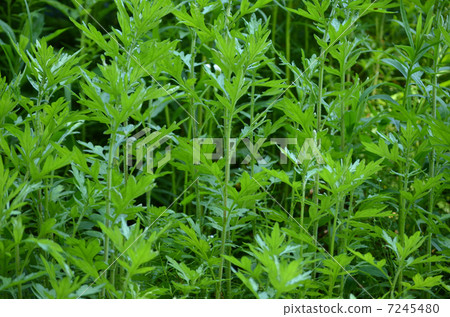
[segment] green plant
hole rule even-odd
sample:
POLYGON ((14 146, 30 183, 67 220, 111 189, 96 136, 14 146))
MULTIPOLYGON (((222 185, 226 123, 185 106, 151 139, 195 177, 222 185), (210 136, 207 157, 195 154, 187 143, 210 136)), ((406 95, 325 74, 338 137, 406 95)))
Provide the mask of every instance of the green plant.
POLYGON ((447 298, 449 269, 449 176, 450 126, 448 69, 450 37, 448 1, 390 0, 221 1, 119 0, 7 1, 0 9, 0 171, 0 298, 447 298))

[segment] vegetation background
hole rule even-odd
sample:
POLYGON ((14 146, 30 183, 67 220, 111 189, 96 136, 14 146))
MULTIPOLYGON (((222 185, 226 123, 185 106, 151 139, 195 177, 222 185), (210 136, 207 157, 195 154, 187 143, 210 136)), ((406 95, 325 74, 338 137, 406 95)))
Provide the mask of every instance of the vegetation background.
POLYGON ((450 136, 449 88, 450 42, 449 2, 444 0, 363 0, 203 1, 135 0, 3 0, 0 11, 0 298, 449 298, 450 136), (153 159, 140 166, 136 149, 127 153, 127 141, 143 138, 146 147, 155 149, 153 159), (200 138, 223 138, 223 155, 218 161, 207 154, 217 150, 213 144, 202 144, 197 163, 193 159, 200 138), (320 150, 320 157, 308 155, 306 143, 320 150), (288 145, 280 143, 284 137, 295 141, 288 145))

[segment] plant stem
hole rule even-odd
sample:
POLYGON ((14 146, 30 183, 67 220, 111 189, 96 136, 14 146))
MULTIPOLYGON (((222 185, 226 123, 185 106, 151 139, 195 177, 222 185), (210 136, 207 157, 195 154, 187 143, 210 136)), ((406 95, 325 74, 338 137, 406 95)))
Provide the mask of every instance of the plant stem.
POLYGON ((343 244, 343 251, 345 251, 347 249, 349 237, 350 230, 349 226, 349 222, 352 216, 353 212, 353 204, 354 194, 354 190, 352 190, 350 194, 349 202, 347 219, 346 223, 346 227, 343 244))
MULTIPOLYGON (((86 46, 87 48, 86 41, 86 37, 85 32, 83 32, 81 31, 80 43, 80 47, 84 49, 86 46)), ((86 126, 84 123, 81 128, 81 139, 82 141, 86 141, 86 126)), ((83 22, 86 26, 87 24, 89 15, 87 14, 85 14, 83 18, 83 22)), ((81 99, 85 98, 85 95, 82 89, 80 92, 80 97, 81 99)), ((86 110, 86 106, 82 104, 79 106, 81 107, 81 111, 85 111, 86 110)), ((80 65, 84 63, 84 57, 83 60, 80 61, 80 65)), ((84 11, 83 9, 81 12, 84 11)), ((88 11, 87 11, 85 12, 90 12, 88 11)))
POLYGON ((341 136, 341 144, 340 148, 342 153, 344 153, 345 147, 346 137, 346 133, 345 114, 346 110, 344 102, 342 96, 345 92, 345 71, 344 66, 346 65, 340 65, 341 69, 341 92, 340 96, 341 114, 340 112, 341 118, 341 132, 340 130, 341 136))
MULTIPOLYGON (((275 48, 276 44, 276 37, 277 31, 276 33, 277 27, 277 22, 278 10, 278 6, 276 3, 272 14, 273 19, 272 24, 271 39, 273 47, 275 48)), ((277 74, 275 70, 273 70, 273 78, 275 79, 277 78, 277 74)), ((273 57, 276 57, 276 54, 274 49, 274 52, 273 57)))
MULTIPOLYGON (((196 217, 198 222, 199 221, 201 225, 203 222, 203 217, 202 213, 200 191, 199 186, 198 173, 196 167, 194 166, 195 171, 193 176, 195 180, 196 179, 194 187, 196 199, 196 217)), ((195 51, 196 45, 196 38, 197 40, 196 33, 191 29, 189 29, 191 33, 192 41, 191 46, 191 50, 190 71, 189 76, 192 81, 195 77, 195 68, 196 49, 195 51)), ((194 99, 192 96, 190 99, 190 114, 197 120, 197 110, 194 104, 194 99)), ((196 121, 191 118, 192 125, 192 129, 193 138, 196 138, 198 133, 198 125, 197 121, 196 121)), ((195 88, 194 84, 192 84, 191 89, 194 90, 195 88)))
POLYGON ((333 223, 331 229, 332 230, 330 244, 330 252, 331 256, 334 256, 335 243, 337 227, 337 221, 340 209, 340 203, 342 198, 341 196, 338 200, 338 201, 336 204, 336 213, 334 216, 333 223))
MULTIPOLYGON (((230 176, 230 148, 231 126, 231 119, 228 108, 225 109, 224 119, 225 137, 224 141, 225 145, 225 180, 223 192, 223 201, 222 230, 221 251, 221 255, 225 255, 226 246, 227 228, 228 208, 227 203, 228 187, 230 176)), ((216 296, 219 299, 221 295, 221 286, 222 282, 224 261, 224 257, 222 256, 220 265, 219 270, 218 282, 219 284, 216 296)))
MULTIPOLYGON (((286 17, 286 23, 285 36, 285 40, 286 60, 290 63, 291 61, 291 42, 290 44, 291 38, 291 12, 287 10, 286 17)), ((290 83, 290 72, 289 65, 286 65, 285 71, 286 75, 286 81, 289 86, 290 83)), ((290 8, 292 7, 292 1, 287 1, 287 7, 290 8)))
MULTIPOLYGON (((34 124, 35 128, 35 133, 37 134, 37 138, 38 140, 37 144, 39 147, 42 143, 42 138, 43 130, 40 115, 41 110, 40 109, 43 97, 43 90, 41 82, 39 85, 39 89, 36 108, 37 108, 35 120, 34 124)), ((45 218, 44 211, 44 207, 42 203, 42 188, 39 188, 38 193, 38 207, 37 205, 38 213, 38 226, 40 232, 42 224, 43 223, 45 218)))
POLYGON ((72 234, 72 238, 75 238, 75 236, 83 218, 85 214, 86 210, 88 206, 88 202, 85 202, 83 206, 83 209, 81 214, 77 222, 74 226, 72 234))
MULTIPOLYGON (((225 260, 224 255, 226 255, 230 249, 226 248, 226 241, 229 236, 227 232, 228 212, 228 187, 230 179, 230 148, 231 128, 233 112, 227 107, 224 108, 224 127, 225 159, 225 178, 223 192, 223 205, 222 224, 221 255, 221 260, 219 268, 218 288, 217 289, 216 298, 220 298, 222 291, 222 283, 224 262, 225 260)), ((227 289, 226 296, 231 297, 231 263, 227 262, 227 289)), ((231 19, 232 0, 229 0, 226 11, 226 25, 225 29, 228 30, 229 19, 231 19)), ((233 100, 232 109, 236 106, 233 100)))
MULTIPOLYGON (((378 45, 381 47, 385 47, 382 45, 383 41, 384 29, 384 22, 385 16, 383 13, 381 16, 381 24, 380 22, 380 18, 378 15, 376 18, 376 25, 378 45)), ((380 57, 383 55, 379 53, 377 55, 375 69, 375 77, 373 86, 374 85, 375 87, 378 83, 380 68, 380 57)), ((376 95, 376 91, 377 89, 376 88, 372 91, 372 95, 376 95)))
MULTIPOLYGON (((252 85, 251 89, 250 114, 250 126, 253 126, 255 106, 255 85, 252 85)), ((250 168, 250 175, 253 179, 254 173, 254 161, 253 157, 251 157, 250 168)), ((256 234, 256 226, 257 222, 256 221, 256 216, 252 221, 252 232, 254 237, 256 234)), ((253 132, 250 136, 250 141, 252 145, 254 141, 253 132)), ((252 211, 255 215, 256 213, 256 208, 257 207, 253 206, 252 211)), ((255 82, 255 75, 253 72, 252 78, 252 82, 255 82)))
MULTIPOLYGON (((399 259, 400 263, 395 275, 394 278, 393 282, 391 286, 391 299, 394 298, 394 293, 397 282, 401 285, 402 276, 403 268, 403 259, 399 259)), ((401 287, 399 287, 398 291, 400 295, 402 291, 401 287)))
MULTIPOLYGON (((400 199, 399 222, 399 237, 400 243, 404 248, 405 244, 405 235, 406 217, 407 209, 406 211, 405 201, 404 197, 400 193, 400 199)), ((401 173, 402 175, 400 185, 405 193, 408 189, 408 185, 409 163, 410 165, 409 158, 410 146, 408 142, 406 149, 405 157, 406 163, 401 165, 401 173)), ((401 272, 398 278, 398 290, 400 294, 402 291, 402 284, 403 276, 401 272)))
MULTIPOLYGON (((116 135, 116 129, 113 125, 112 132, 110 140, 108 156, 107 169, 107 173, 106 204, 105 209, 106 207, 105 218, 105 225, 108 229, 111 225, 110 219, 111 215, 111 202, 112 180, 112 174, 114 154, 114 150, 116 135)), ((104 261, 107 265, 109 261, 109 236, 105 233, 104 252, 104 261)), ((102 292, 102 297, 105 298, 105 290, 103 287, 102 292)), ((108 279, 107 271, 104 274, 104 279, 108 279)))
POLYGON ((31 13, 29 8, 28 1, 26 0, 24 0, 25 6, 26 8, 29 25, 30 38, 28 39, 30 40, 27 46, 28 48, 28 45, 33 44, 34 41, 33 36, 33 26, 31 13))
MULTIPOLYGON (((434 50, 433 67, 433 77, 432 100, 432 117, 435 121, 437 117, 436 109, 437 95, 436 86, 437 88, 437 79, 438 63, 440 47, 440 32, 438 32, 438 38, 436 42, 434 50)), ((434 203, 435 199, 434 194, 434 187, 432 187, 429 194, 429 203, 428 207, 429 215, 429 225, 428 227, 430 231, 427 243, 427 252, 430 257, 432 254, 432 230, 433 226, 431 224, 433 221, 432 217, 434 209, 434 203)), ((429 177, 431 178, 435 176, 435 169, 436 151, 434 145, 430 154, 430 166, 429 177)), ((440 9, 437 13, 436 24, 436 28, 439 29, 440 25, 440 9)), ((428 271, 430 272, 432 269, 432 264, 430 261, 428 264, 428 271)))
MULTIPOLYGON (((305 209, 306 191, 306 179, 307 169, 308 168, 304 167, 302 175, 302 192, 301 201, 300 220, 300 224, 303 231, 304 225, 304 213, 305 209)), ((301 246, 300 251, 300 257, 302 260, 303 256, 303 246, 301 246)))
MULTIPOLYGON (((353 212, 353 208, 354 190, 352 190, 350 194, 349 201, 347 219, 345 227, 344 235, 344 239, 342 245, 341 244, 342 252, 346 252, 347 250, 348 243, 350 234, 349 235, 350 231, 349 221, 351 220, 353 212)), ((345 276, 342 276, 340 295, 341 298, 345 297, 344 296, 344 292, 345 276)))
MULTIPOLYGON (((17 278, 20 274, 19 275, 20 267, 20 248, 19 243, 16 243, 15 248, 15 266, 16 276, 17 278)), ((20 283, 18 286, 18 299, 22 299, 22 286, 20 283)))
MULTIPOLYGON (((324 66, 325 62, 326 55, 323 48, 322 48, 321 52, 319 74, 318 95, 318 99, 316 108, 317 118, 317 124, 316 129, 319 134, 321 127, 321 113, 323 81, 324 66)), ((314 199, 314 203, 318 214, 319 210, 319 182, 320 182, 318 172, 315 175, 314 193, 313 191, 314 199)), ((319 223, 317 219, 314 225, 314 230, 313 235, 317 250, 318 228, 319 223)), ((317 138, 316 142, 319 149, 320 149, 320 138, 317 138)), ((315 261, 317 254, 316 250, 314 253, 314 261, 315 261)), ((315 270, 313 273, 313 278, 315 278, 315 270)))
MULTIPOLYGON (((294 217, 294 210, 296 205, 295 198, 295 191, 294 184, 296 181, 297 174, 294 168, 291 168, 291 164, 289 164, 288 169, 289 170, 293 170, 293 178, 292 185, 294 185, 290 188, 291 190, 291 195, 290 216, 293 217, 294 217)), ((297 126, 297 124, 294 125, 297 126)))

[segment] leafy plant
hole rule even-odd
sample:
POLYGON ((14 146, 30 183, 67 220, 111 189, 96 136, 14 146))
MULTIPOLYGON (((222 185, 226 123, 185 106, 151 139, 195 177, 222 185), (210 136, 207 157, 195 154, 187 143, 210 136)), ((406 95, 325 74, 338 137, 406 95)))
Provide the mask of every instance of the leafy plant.
POLYGON ((0 8, 0 209, 0 297, 9 298, 448 298, 449 252, 449 71, 450 23, 448 17, 448 1, 390 0, 219 1, 119 0, 7 1, 0 8))

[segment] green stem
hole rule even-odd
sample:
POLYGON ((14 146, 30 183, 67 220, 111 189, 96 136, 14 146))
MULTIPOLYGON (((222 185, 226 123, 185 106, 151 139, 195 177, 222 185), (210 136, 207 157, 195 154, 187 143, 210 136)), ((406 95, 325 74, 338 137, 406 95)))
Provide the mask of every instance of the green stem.
MULTIPOLYGON (((376 16, 376 28, 377 36, 376 36, 378 43, 378 47, 384 47, 383 43, 384 27, 384 22, 385 16, 383 13, 380 18, 380 16, 376 16), (381 18, 381 23, 380 21, 381 18)), ((375 77, 373 85, 375 86, 378 84, 380 68, 380 63, 382 54, 378 53, 376 58, 375 71, 375 77)), ((372 91, 372 95, 376 95, 377 88, 376 90, 376 88, 372 91)))
MULTIPOLYGON (((191 140, 196 137, 198 128, 196 121, 194 119, 196 116, 196 111, 194 103, 194 98, 191 96, 189 99, 189 109, 190 119, 188 125, 188 140, 192 141, 191 140)), ((189 71, 189 80, 194 79, 195 75, 194 69, 195 63, 195 54, 196 34, 190 27, 189 32, 191 36, 191 46, 190 55, 191 55, 189 71)), ((196 194, 196 215, 197 221, 201 221, 201 210, 199 192, 199 184, 197 180, 194 185, 194 190, 196 194)), ((189 176, 188 173, 190 172, 185 172, 185 184, 184 188, 188 187, 189 176)), ((184 204, 183 209, 185 214, 187 209, 187 204, 184 204)), ((188 190, 184 194, 184 200, 189 195, 188 190)), ((192 175, 194 179, 197 177, 197 173, 195 169, 194 175, 192 175)), ((192 83, 190 89, 194 90, 195 88, 192 83)))
POLYGON ((72 234, 72 238, 75 238, 75 236, 79 226, 80 225, 86 211, 87 207, 87 203, 86 202, 83 206, 83 210, 77 222, 74 226, 72 234))
POLYGON ((336 279, 337 278, 333 275, 330 275, 330 278, 328 290, 328 298, 333 298, 333 290, 335 285, 336 279))
MULTIPOLYGON (((232 298, 232 294, 231 275, 231 262, 229 261, 227 261, 226 266, 226 280, 227 292, 227 298, 230 299, 232 298)), ((232 232, 231 231, 227 231, 227 235, 228 241, 233 241, 232 234, 232 232)), ((231 245, 229 245, 227 249, 227 255, 231 255, 231 245)))
MULTIPOLYGON (((276 49, 276 45, 277 23, 278 9, 278 5, 275 4, 275 6, 273 10, 272 17, 273 19, 272 24, 271 39, 273 47, 276 49)), ((277 75, 275 68, 273 71, 273 78, 276 79, 278 74, 277 75)), ((276 54, 274 49, 273 56, 274 57, 276 57, 276 54)))
MULTIPOLYGON (((250 126, 252 127, 254 122, 255 100, 255 85, 252 85, 251 90, 250 114, 250 126)), ((252 156, 251 158, 250 167, 250 175, 253 179, 254 173, 254 160, 252 156)), ((256 227, 257 223, 256 221, 257 217, 253 217, 255 218, 252 221, 252 232, 254 237, 256 234, 256 227)), ((250 136, 250 141, 252 145, 254 141, 253 132, 250 136)), ((256 208, 257 207, 253 206, 252 211, 255 215, 256 213, 256 208)), ((252 82, 255 82, 255 75, 253 72, 252 78, 252 82)))
MULTIPOLYGON (((404 242, 405 228, 406 218, 405 201, 402 195, 400 193, 400 197, 399 201, 400 205, 399 216, 399 235, 401 245, 404 246, 404 242)), ((400 164, 401 168, 401 180, 400 185, 403 191, 407 191, 408 180, 409 166, 409 142, 406 147, 405 160, 406 160, 405 164, 400 164)), ((412 66, 410 66, 408 72, 407 78, 406 79, 404 95, 403 102, 403 107, 407 106, 406 107, 409 112, 410 109, 410 101, 408 97, 409 93, 409 89, 411 77, 410 76, 412 66)), ((399 291, 401 291, 401 284, 402 276, 400 276, 399 291)))
MULTIPOLYGON (((403 268, 403 259, 400 259, 401 262, 398 268, 396 273, 392 284, 391 285, 391 299, 395 298, 394 295, 394 293, 397 282, 399 282, 399 285, 401 285, 402 276, 403 268)), ((402 290, 399 286, 398 292, 401 294, 402 290)))
MULTIPOLYGON (((20 274, 19 275, 20 267, 20 248, 19 243, 16 243, 15 248, 15 266, 16 276, 17 278, 20 274)), ((18 286, 18 299, 22 299, 22 286, 20 283, 18 286)))
MULTIPOLYGON (((321 127, 321 113, 323 81, 324 66, 325 62, 326 55, 322 47, 321 53, 319 73, 318 96, 316 111, 317 115, 317 125, 316 127, 318 135, 321 127)), ((317 214, 319 211, 319 175, 317 172, 315 175, 314 194, 313 192, 314 198, 314 203, 317 209, 317 214)), ((313 235, 316 246, 317 251, 318 227, 318 219, 314 225, 314 230, 313 235)), ((320 148, 320 138, 317 138, 316 143, 317 141, 317 148, 321 149, 320 148)), ((314 262, 316 259, 317 253, 315 250, 314 255, 314 262)), ((313 273, 313 278, 315 278, 315 270, 313 273)), ((325 34, 324 37, 325 39, 325 34)))
POLYGON ((408 111, 412 110, 410 109, 411 105, 410 98, 408 98, 409 94, 409 88, 411 79, 410 75, 412 68, 412 66, 411 65, 408 69, 408 73, 405 84, 405 88, 403 100, 403 105, 404 109, 406 106, 407 111, 408 111))
MULTIPOLYGON (((437 85, 437 78, 438 64, 440 45, 440 32, 438 38, 434 50, 433 71, 434 70, 433 78, 432 99, 432 117, 435 121, 437 117, 436 107, 437 101, 437 93, 436 89, 437 85)), ((432 187, 429 194, 429 203, 428 207, 429 211, 429 224, 428 228, 430 229, 427 245, 427 251, 429 256, 433 255, 432 254, 432 233, 431 231, 433 227, 431 225, 433 221, 432 217, 434 209, 434 199, 435 201, 434 192, 434 187, 432 187)), ((430 154, 430 166, 429 177, 431 178, 435 176, 435 169, 436 151, 434 145, 430 154)), ((440 17, 440 9, 437 13, 437 17, 435 20, 437 24, 437 29, 441 26, 439 25, 440 17)), ((430 272, 432 269, 432 264, 430 261, 428 264, 428 271, 430 272)))
POLYGON ((330 252, 331 256, 334 256, 335 243, 337 228, 337 221, 340 210, 341 202, 342 197, 337 196, 339 197, 337 204, 336 202, 336 215, 334 216, 333 223, 331 230, 332 230, 330 245, 330 252))
MULTIPOLYGON (((295 190, 293 186, 291 188, 291 199, 290 212, 290 216, 293 217, 294 217, 294 211, 296 203, 295 202, 295 190)), ((296 181, 296 175, 297 177, 295 170, 294 172, 293 179, 293 183, 297 182, 296 181)))
POLYGON ((224 118, 225 137, 224 141, 225 145, 225 180, 223 192, 223 204, 222 229, 221 252, 221 261, 219 269, 219 282, 217 293, 215 297, 220 298, 221 294, 224 260, 223 255, 226 255, 226 249, 227 225, 228 211, 227 203, 228 187, 230 176, 230 149, 231 127, 231 119, 228 108, 226 108, 224 118))
POLYGON ((24 0, 25 5, 27 13, 28 20, 29 24, 30 40, 30 41, 27 46, 31 44, 33 44, 34 41, 32 31, 33 31, 32 18, 31 14, 27 0, 24 0))
MULTIPOLYGON (((196 199, 196 217, 198 222, 199 221, 201 225, 203 222, 203 217, 201 205, 201 200, 199 184, 198 176, 198 172, 195 166, 194 168, 194 179, 196 179, 194 187, 196 199)), ((191 48, 190 72, 189 76, 191 80, 195 78, 195 71, 194 66, 195 68, 196 48, 196 33, 190 29, 192 39, 191 48)), ((194 99, 192 96, 190 99, 190 113, 195 119, 191 118, 193 130, 193 138, 196 138, 198 134, 197 112, 197 110, 194 104, 194 99)), ((195 88, 194 84, 192 84, 191 89, 194 90, 195 88)))
POLYGON ((340 149, 341 147, 341 152, 344 153, 345 147, 346 137, 346 133, 345 114, 346 110, 344 102, 342 96, 345 92, 345 74, 344 65, 341 65, 341 92, 340 96, 341 112, 341 132, 340 130, 341 136, 341 144, 340 149))
MULTIPOLYGON (((42 123, 40 119, 40 108, 42 101, 42 97, 43 93, 42 90, 42 86, 43 85, 39 84, 39 89, 36 108, 37 108, 35 120, 34 124, 35 128, 35 132, 37 135, 38 142, 37 143, 39 147, 42 143, 42 133, 43 135, 42 123)), ((40 233, 42 223, 43 223, 45 218, 44 215, 44 208, 42 202, 42 188, 39 188, 38 193, 38 199, 39 201, 37 206, 38 210, 38 225, 39 231, 40 233)))
MULTIPOLYGON (((230 147, 231 129, 231 125, 232 119, 227 109, 225 116, 226 123, 226 127, 227 125, 225 139, 226 145, 225 149, 226 153, 225 176, 224 199, 224 209, 223 230, 224 236, 228 236, 227 231, 227 224, 229 215, 227 211, 228 209, 228 187, 230 180, 230 168, 231 152, 230 147)), ((230 298, 231 292, 230 284, 231 282, 230 278, 231 272, 231 263, 227 261, 227 276, 228 280, 227 285, 227 290, 228 298, 230 298)), ((225 243, 222 247, 225 248, 225 243)), ((222 257, 222 262, 224 259, 222 257)))
MULTIPOLYGON (((86 37, 85 32, 81 31, 80 44, 80 48, 83 49, 88 46, 84 43, 86 42, 86 37)), ((81 128, 81 139, 82 141, 86 141, 86 124, 83 124, 81 128)), ((83 22, 86 26, 88 22, 88 14, 85 14, 83 18, 83 22)), ((84 99, 85 95, 83 90, 81 90, 80 93, 80 99, 84 99)), ((86 106, 82 104, 80 106, 82 112, 86 110, 86 106)), ((84 64, 84 58, 80 61, 80 65, 84 64)), ((84 10, 80 11, 83 12, 84 10)))
MULTIPOLYGON (((295 193, 294 184, 296 181, 297 174, 295 170, 292 166, 292 162, 290 160, 289 163, 288 168, 289 172, 291 169, 293 172, 293 179, 292 184, 294 185, 290 188, 291 190, 291 195, 290 216, 293 217, 294 217, 294 211, 296 203, 295 202, 295 193)), ((295 121, 294 125, 294 129, 296 134, 296 140, 297 138, 297 133, 298 125, 295 121)), ((286 187, 289 188, 289 186, 286 187)))
MULTIPOLYGON (((224 108, 224 131, 225 137, 224 141, 225 145, 225 179, 223 193, 223 206, 222 224, 221 255, 221 260, 219 268, 219 277, 216 298, 221 298, 223 271, 225 258, 224 257, 230 249, 226 248, 226 241, 229 236, 227 232, 228 210, 228 187, 230 179, 230 161, 231 157, 230 152, 230 148, 231 128, 233 112, 226 107, 224 108)), ((227 289, 226 296, 231 299, 231 263, 227 262, 227 289)), ((232 16, 231 17, 232 0, 228 2, 226 13, 226 25, 225 30, 228 30, 228 25, 232 16)), ((234 109, 235 104, 233 104, 231 109, 234 109)))
POLYGON ((124 280, 122 287, 122 299, 125 299, 126 298, 126 294, 127 290, 129 284, 130 276, 129 272, 127 272, 126 277, 124 280))
MULTIPOLYGON (((406 216, 405 211, 406 211, 404 198, 400 195, 400 202, 399 223, 399 239, 402 246, 404 246, 404 244, 405 236, 404 238, 405 230, 406 216)), ((400 187, 401 185, 401 190, 406 190, 407 188, 406 183, 407 185, 407 180, 405 176, 401 177, 400 187)))
MULTIPOLYGON (((112 176, 114 153, 114 148, 116 136, 116 131, 115 127, 111 127, 113 131, 111 135, 108 155, 107 170, 107 187, 106 203, 105 224, 106 228, 110 228, 111 224, 110 220, 111 214, 111 202, 112 180, 112 176)), ((108 266, 109 258, 109 236, 105 233, 104 252, 104 261, 108 266)), ((105 290, 103 287, 102 292, 102 297, 105 298, 105 290)), ((104 273, 104 278, 107 279, 107 272, 104 273)))
MULTIPOLYGON (((306 178, 307 170, 308 169, 304 168, 302 178, 302 192, 301 201, 300 220, 300 224, 303 231, 304 225, 304 213, 305 209, 306 191, 306 178)), ((303 256, 303 246, 301 246, 300 251, 300 257, 302 260, 303 256)))
MULTIPOLYGON (((399 237, 400 243, 404 248, 405 244, 405 236, 406 216, 407 212, 405 204, 405 200, 400 193, 400 200, 399 223, 399 237)), ((401 164, 402 168, 401 175, 402 173, 401 181, 400 185, 402 186, 402 191, 406 192, 408 188, 408 184, 409 180, 408 181, 409 167, 409 143, 406 148, 406 153, 405 157, 406 161, 405 165, 401 164)), ((400 272, 398 279, 398 287, 399 295, 402 291, 402 286, 403 274, 400 272)))
POLYGON ((343 249, 344 253, 346 251, 348 244, 350 233, 349 221, 351 220, 353 212, 353 204, 354 194, 354 190, 352 190, 350 194, 348 212, 346 224, 346 229, 344 234, 343 249))
MULTIPOLYGON (((291 12, 287 10, 286 19, 285 40, 286 41, 285 45, 286 55, 286 59, 290 64, 291 60, 291 42, 290 44, 291 38, 291 12)), ((290 72, 289 65, 286 65, 286 71, 285 69, 286 75, 286 81, 289 86, 290 82, 290 72)), ((289 1, 287 3, 287 7, 290 8, 292 7, 292 3, 293 2, 289 1)))
MULTIPOLYGON (((347 248, 350 234, 350 230, 349 221, 351 220, 353 212, 353 206, 354 190, 352 190, 350 194, 349 203, 348 209, 347 220, 345 225, 344 238, 341 248, 341 252, 347 252, 347 248)), ((341 283, 340 298, 344 298, 344 292, 345 276, 342 276, 341 283)))

